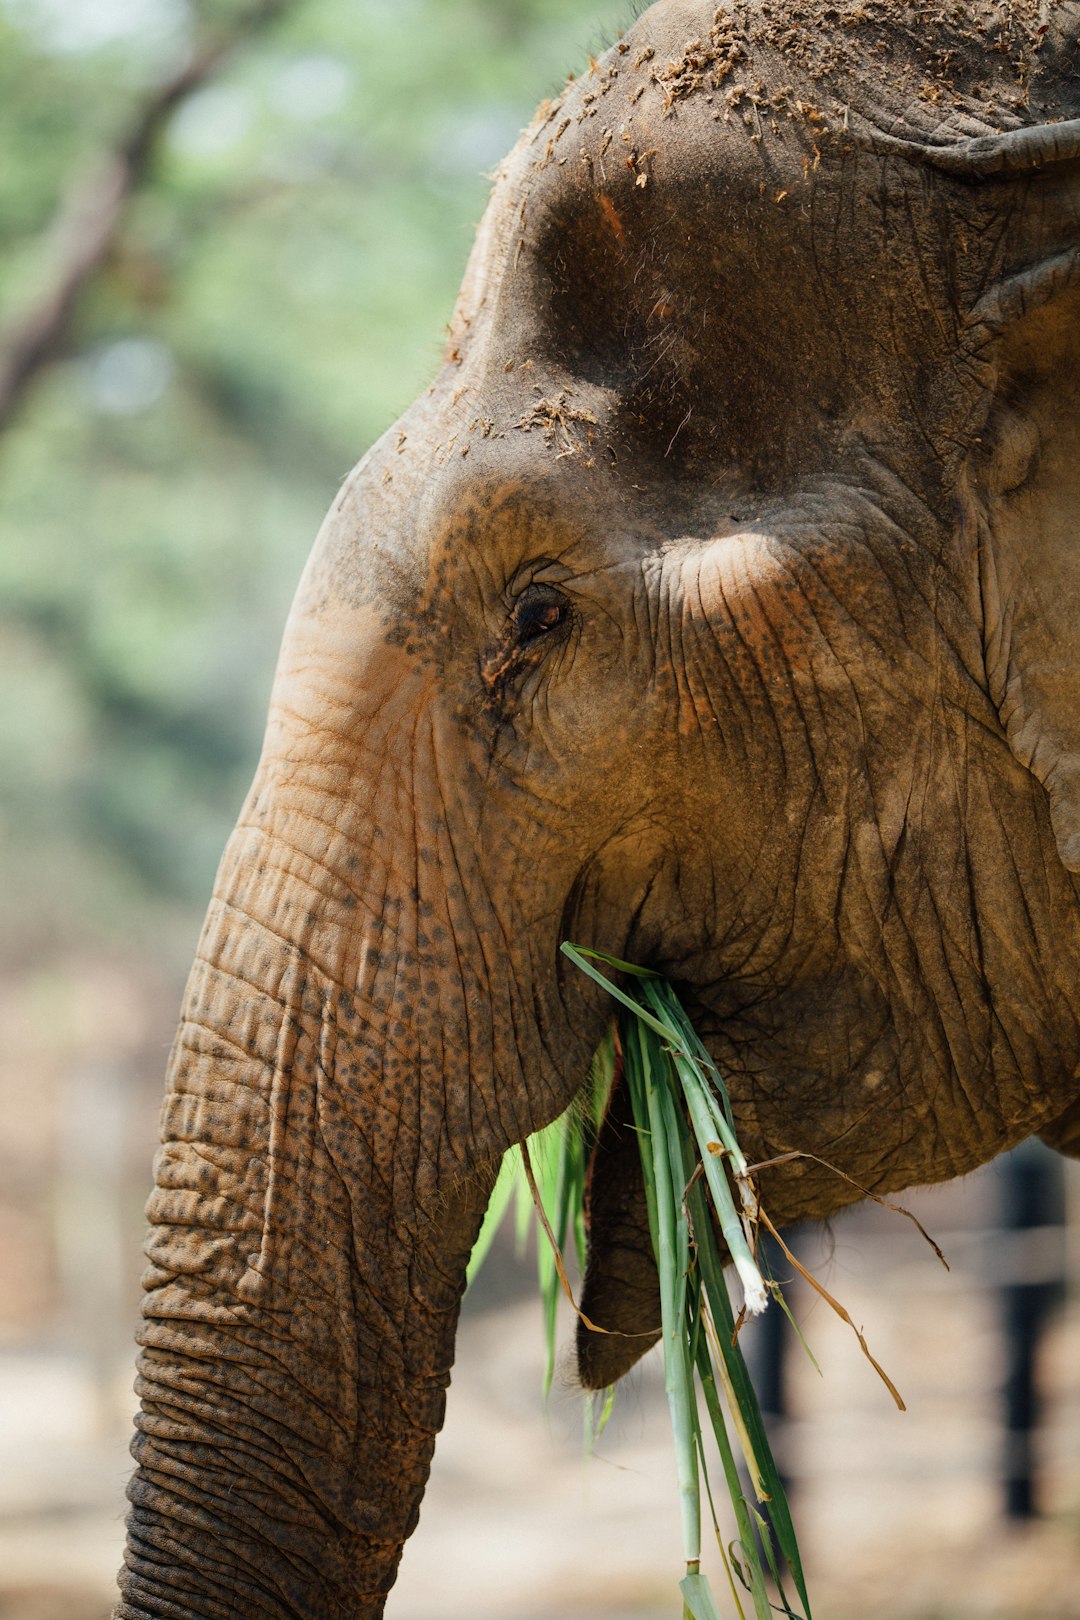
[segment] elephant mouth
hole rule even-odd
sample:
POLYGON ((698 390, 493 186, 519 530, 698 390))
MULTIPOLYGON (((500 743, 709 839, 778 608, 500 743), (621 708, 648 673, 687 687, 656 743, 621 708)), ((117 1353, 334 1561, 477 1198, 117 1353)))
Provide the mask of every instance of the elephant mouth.
POLYGON ((576 1358, 579 1381, 585 1389, 600 1390, 615 1384, 661 1337, 659 1278, 649 1227, 637 1131, 634 1124, 628 1087, 619 1065, 588 1164, 586 1191, 587 1262, 576 1336, 576 1358))

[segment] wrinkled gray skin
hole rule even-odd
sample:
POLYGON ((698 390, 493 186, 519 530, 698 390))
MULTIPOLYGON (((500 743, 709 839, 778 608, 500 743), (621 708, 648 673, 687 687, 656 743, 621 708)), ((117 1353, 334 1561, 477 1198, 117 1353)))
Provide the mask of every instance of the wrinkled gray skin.
MULTIPOLYGON (((1035 1131, 1067 1149, 1077 1145, 1080 816, 1080 103, 1076 6, 959 9, 950 23, 882 1, 721 15, 688 0, 662 0, 556 105, 543 108, 497 179, 437 381, 349 478, 319 537, 287 628, 261 767, 221 868, 173 1055, 153 1197, 123 1617, 377 1617, 416 1517, 449 1376, 463 1270, 501 1152, 572 1102, 609 1013, 603 996, 559 960, 564 937, 657 967, 674 979, 729 1080, 750 1157, 812 1152, 878 1192, 967 1171, 1035 1131)), ((643 1246, 640 1189, 618 1095, 595 1152, 587 1310, 626 1335, 655 1329, 655 1278, 643 1246)), ((827 1214, 855 1196, 849 1184, 806 1159, 762 1178, 776 1219, 827 1214)), ((582 1377, 601 1384, 633 1362, 648 1336, 584 1341, 582 1377)))

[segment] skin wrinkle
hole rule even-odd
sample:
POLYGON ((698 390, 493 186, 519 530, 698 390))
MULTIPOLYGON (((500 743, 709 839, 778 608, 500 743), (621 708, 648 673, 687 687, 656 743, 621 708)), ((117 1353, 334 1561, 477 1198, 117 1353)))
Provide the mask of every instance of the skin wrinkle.
MULTIPOLYGON (((257 1054, 261 1064, 273 1074, 277 1073, 280 1060, 278 1057, 265 1057, 257 1054)), ((394 1048, 389 1041, 383 1040, 384 1048, 403 1060, 411 1060, 412 1053, 394 1048)), ((238 975, 230 972, 227 977, 230 983, 243 985, 247 988, 255 989, 255 985, 250 985, 238 975)), ((181 1026, 208 1027, 197 1023, 186 1015, 181 1026)), ((287 1009, 287 1004, 274 1000, 271 1004, 277 1009, 287 1009)), ((244 1051, 248 1060, 253 1055, 251 1049, 240 1046, 238 1050, 244 1051)), ((328 979, 328 983, 336 990, 340 988, 332 980, 328 979)), ((193 1056, 204 1055, 197 1049, 193 1049, 193 1056)))
MULTIPOLYGON (((203 1230, 203 1217, 207 1207, 204 1195, 200 1192, 192 1193, 182 1186, 173 1190, 176 1196, 160 1199, 159 1208, 167 1210, 170 1223, 175 1228, 189 1227, 196 1231, 203 1230)), ((247 1198, 248 1187, 241 1187, 234 1198, 223 1190, 216 1195, 213 1205, 215 1212, 222 1216, 231 1208, 235 1209, 238 1219, 228 1230, 233 1236, 254 1229, 264 1200, 252 1190, 247 1198)), ((174 1172, 183 1177, 189 1175, 192 1161, 200 1156, 190 1149, 183 1160, 173 1160, 174 1172)), ((196 1261, 183 1265, 175 1261, 171 1269, 175 1275, 185 1274, 191 1280, 201 1275, 196 1261)), ((162 1164, 159 1168, 159 1187, 168 1191, 170 1179, 168 1167, 162 1164)))
MULTIPOLYGON (((131 1596, 139 1600, 139 1608, 132 1607, 122 1601, 116 1611, 117 1620, 141 1620, 149 1613, 164 1620, 184 1620, 197 1610, 197 1606, 202 1600, 197 1592, 186 1592, 183 1581, 178 1576, 173 1559, 169 1560, 167 1578, 162 1579, 159 1587, 146 1576, 145 1565, 157 1561, 149 1559, 145 1550, 149 1544, 143 1541, 132 1528, 129 1566, 132 1571, 131 1596), (136 1549, 143 1555, 137 1575, 134 1570, 136 1549), (145 1601, 154 1605, 152 1611, 141 1606, 145 1591, 145 1601)), ((208 1620, 230 1620, 234 1609, 220 1606, 215 1602, 210 1610, 201 1610, 208 1620)), ((224 1586, 227 1592, 231 1583, 225 1581, 224 1586)))
POLYGON ((722 743, 728 743, 728 733, 719 709, 719 704, 714 702, 708 690, 707 671, 704 661, 699 659, 699 638, 694 632, 696 627, 684 619, 681 624, 679 650, 681 657, 675 668, 685 667, 686 674, 675 676, 679 686, 678 697, 680 710, 684 712, 688 709, 692 717, 702 746, 708 746, 711 740, 710 729, 714 729, 722 743), (701 692, 703 701, 694 702, 695 682, 697 692, 701 692))
MULTIPOLYGON (((946 326, 941 301, 930 281, 929 270, 932 259, 928 258, 925 252, 921 251, 916 255, 915 262, 920 285, 924 296, 923 309, 935 321, 939 340, 944 347, 954 342, 954 335, 946 326)), ((909 193, 901 192, 901 201, 911 238, 914 242, 920 235, 912 199, 909 193)))
MULTIPOLYGON (((948 1058, 948 1072, 955 1076, 952 1090, 967 1104, 971 1117, 972 1132, 976 1131, 979 1112, 986 1106, 985 1097, 979 1085, 982 1075, 957 1060, 968 1050, 968 1041, 960 1039, 960 1031, 966 1024, 963 1002, 963 986, 952 970, 950 958, 947 953, 944 958, 944 971, 951 983, 955 996, 955 1001, 952 1007, 942 1009, 940 1026, 948 1058)), ((944 920, 935 906, 935 916, 938 921, 944 920)), ((989 1072, 989 1063, 985 1063, 982 1074, 989 1072)))
MULTIPOLYGON (((296 949, 285 935, 276 932, 273 927, 259 919, 254 913, 247 911, 232 900, 224 896, 216 896, 214 904, 218 909, 218 914, 225 911, 231 912, 245 923, 258 928, 269 936, 278 946, 284 946, 289 952, 296 949)), ((220 971, 217 963, 202 951, 196 953, 195 964, 214 972, 220 971)), ((245 981, 242 976, 230 970, 229 977, 237 983, 245 983, 252 991, 261 996, 266 994, 262 988, 253 981, 245 981)), ((333 978, 329 970, 322 969, 328 979, 333 978)), ((271 995, 270 999, 276 999, 271 995)))
MULTIPOLYGON (((182 1576, 178 1578, 174 1567, 174 1551, 179 1547, 175 1539, 160 1537, 151 1542, 133 1533, 133 1548, 138 1547, 144 1560, 147 1571, 160 1569, 162 1573, 162 1598, 167 1605, 157 1612, 166 1615, 183 1615, 187 1611, 182 1607, 174 1605, 166 1594, 181 1600, 187 1595, 197 1606, 201 1597, 196 1590, 186 1595, 182 1576), (163 1556, 167 1548, 168 1556, 163 1556)), ((211 1560, 210 1567, 225 1571, 221 1584, 225 1592, 234 1591, 242 1585, 225 1560, 211 1560)), ((233 1611, 214 1604, 212 1613, 216 1616, 229 1616, 233 1611)))
MULTIPOLYGON (((298 845, 291 844, 279 836, 275 840, 275 845, 289 855, 305 862, 310 872, 324 871, 332 880, 331 886, 324 890, 316 888, 309 877, 307 881, 312 893, 327 901, 334 900, 342 886, 341 873, 328 858, 320 858, 298 845)), ((267 872, 277 872, 283 877, 295 878, 301 875, 290 865, 284 864, 280 866, 267 868, 267 872)), ((358 904, 363 896, 346 883, 347 891, 358 904)))
MULTIPOLYGON (((787 682, 799 721, 802 735, 800 739, 813 754, 813 745, 810 740, 820 728, 811 724, 804 702, 802 689, 803 683, 796 678, 787 654, 785 640, 780 627, 784 621, 770 614, 770 604, 778 604, 775 589, 772 593, 752 587, 749 592, 763 622, 768 626, 779 663, 789 678, 787 682)), ((817 699, 821 686, 816 679, 809 684, 808 695, 811 703, 817 699)), ((836 656, 826 640, 825 645, 834 662, 836 656)), ((785 618, 790 618, 790 611, 785 603, 784 610, 785 618)))
MULTIPOLYGON (((215 1025, 210 1024, 186 1014, 180 1021, 180 1036, 183 1040, 185 1031, 198 1031, 213 1037, 214 1045, 205 1049, 206 1053, 220 1063, 226 1060, 227 1055, 222 1048, 229 1047, 245 1062, 249 1062, 253 1054, 250 1045, 242 1043, 225 1034, 215 1025)), ((271 1060, 267 1058, 259 1058, 263 1062, 269 1064, 271 1060)), ((194 1050, 192 1042, 185 1042, 194 1050)))
MULTIPOLYGON (((699 641, 707 636, 714 656, 725 671, 727 679, 721 690, 725 696, 724 713, 728 725, 718 724, 718 734, 730 748, 734 748, 736 737, 733 708, 737 706, 741 721, 741 732, 744 737, 750 733, 752 711, 748 695, 743 694, 731 678, 730 669, 715 625, 704 612, 699 589, 698 596, 699 616, 687 626, 696 633, 699 641)), ((720 708, 719 696, 715 699, 709 696, 710 707, 720 708)), ((701 669, 707 670, 706 652, 703 647, 701 669)), ((738 635, 733 618, 728 621, 728 629, 738 635)))
MULTIPOLYGON (((769 652, 758 642, 758 656, 767 668, 766 705, 779 740, 783 762, 780 774, 781 780, 797 775, 792 769, 796 762, 792 754, 793 745, 798 744, 800 751, 798 763, 804 763, 813 777, 817 777, 815 763, 806 746, 806 733, 804 724, 802 736, 795 737, 785 722, 786 718, 773 695, 785 687, 785 678, 790 672, 785 660, 778 655, 779 649, 774 636, 769 652)), ((793 685, 785 693, 786 702, 797 714, 800 722, 806 721, 793 685)), ((744 589, 745 596, 758 610, 758 620, 766 622, 764 613, 760 612, 760 600, 754 585, 746 584, 744 589)), ((804 814, 804 819, 810 815, 809 797, 804 814)), ((811 793, 816 791, 818 784, 812 781, 811 793)))
MULTIPOLYGON (((154 1472, 164 1479, 168 1479, 180 1497, 206 1508, 216 1500, 225 1505, 232 1496, 236 1484, 246 1482, 247 1470, 239 1465, 239 1458, 257 1459, 260 1453, 256 1448, 245 1445, 242 1438, 231 1437, 228 1450, 221 1446, 217 1464, 220 1480, 209 1479, 205 1485, 192 1479, 190 1470, 179 1466, 171 1460, 156 1466, 154 1472)), ((270 1494, 259 1505, 261 1510, 271 1522, 289 1522, 294 1520, 294 1516, 282 1511, 281 1504, 270 1494)))
MULTIPOLYGON (((209 1567, 217 1571, 217 1584, 243 1601, 245 1614, 256 1612, 250 1606, 256 1593, 265 1600, 264 1614, 277 1614, 280 1595, 263 1577, 254 1555, 246 1554, 243 1543, 234 1538, 229 1544, 229 1557, 211 1561, 209 1567)), ((161 1551, 168 1549, 167 1576, 166 1588, 171 1592, 177 1592, 176 1569, 176 1554, 183 1551, 181 1542, 171 1539, 163 1544, 161 1551)), ((303 1570, 305 1578, 318 1580, 318 1568, 309 1562, 292 1561, 294 1568, 303 1570)), ((193 1586, 188 1594, 197 1607, 193 1612, 205 1614, 198 1587, 193 1586)), ((206 1515, 186 1521, 196 1527, 213 1522, 212 1516, 206 1515)), ((219 1612, 231 1618, 237 1612, 234 1606, 219 1612)), ((184 1590, 181 1583, 178 1590, 184 1590)))
MULTIPOLYGON (((471 1057, 473 1046, 471 1035, 474 1013, 482 1005, 490 1005, 493 982, 490 963, 485 946, 485 932, 472 912, 468 897, 469 891, 463 880, 456 850, 451 839, 449 845, 454 881, 459 883, 470 935, 478 952, 476 963, 482 963, 485 976, 484 984, 477 981, 475 989, 464 1003, 467 1035, 471 1057)), ((459 929, 452 932, 455 950, 460 961, 459 929)), ((470 1060, 469 1073, 475 1072, 474 1066, 470 1060)), ((493 910, 492 917, 498 922, 497 914, 493 910)), ((508 1013, 513 1018, 512 1004, 508 1013)), ((466 976, 463 970, 462 979, 466 983, 466 976)), ((485 1032, 490 1037, 490 1028, 485 1032)))
MULTIPOLYGON (((676 637, 682 646, 687 628, 686 616, 674 610, 675 599, 673 593, 667 596, 667 612, 659 614, 656 635, 656 654, 654 669, 659 677, 662 670, 664 679, 670 679, 669 672, 674 672, 674 697, 677 705, 682 661, 676 655, 676 637), (666 655, 666 664, 661 653, 661 644, 666 655)), ((657 696, 663 696, 662 680, 656 677, 657 696)), ((697 721, 696 710, 692 706, 691 713, 697 721)), ((681 706, 677 711, 681 715, 681 706)), ((669 576, 661 576, 666 580, 669 576)))
MULTIPOLYGON (((444 829, 453 870, 464 894, 468 892, 462 873, 453 834, 447 824, 444 829)), ((477 1116, 476 1109, 478 1087, 470 1084, 466 1089, 469 1117, 469 1138, 475 1140, 480 1134, 476 1129, 477 1116)), ((440 767, 438 750, 432 737, 432 754, 435 781, 441 802, 448 803, 446 778, 440 767)), ((470 1007, 467 1001, 465 1008, 466 1072, 473 1075, 478 1067, 473 1060, 470 1007)), ((457 937, 452 933, 452 939, 460 976, 464 977, 464 969, 457 937)), ((495 1124, 484 1099, 484 1119, 489 1129, 495 1124)), ((454 1157, 457 1163, 467 1162, 467 1155, 459 1151, 454 1157)), ((442 1069, 446 1072, 444 1045, 442 1051, 443 1060, 442 1069)), ((438 1033, 442 1043, 442 1026, 438 1033)))
MULTIPOLYGON (((208 1504, 216 1500, 223 1511, 235 1509, 238 1484, 248 1489, 249 1473, 231 1468, 231 1454, 235 1454, 230 1442, 230 1452, 220 1449, 220 1456, 215 1456, 215 1469, 223 1471, 226 1476, 232 1475, 232 1482, 225 1491, 217 1487, 211 1475, 173 1456, 157 1457, 146 1471, 175 1494, 178 1504, 178 1517, 186 1510, 190 1517, 188 1522, 197 1522, 202 1516, 212 1517, 208 1504)), ((268 1510, 266 1501, 260 1500, 257 1488, 249 1510, 252 1515, 264 1516, 278 1523, 303 1527, 306 1523, 296 1482, 291 1483, 298 1504, 294 1512, 286 1512, 280 1493, 280 1485, 277 1481, 267 1492, 267 1500, 275 1505, 268 1510)), ((254 1467, 265 1453, 250 1447, 247 1453, 250 1462, 254 1467)), ((308 1564, 311 1560, 292 1551, 287 1555, 290 1562, 308 1564)), ((310 1502, 316 1502, 316 1496, 304 1481, 310 1502)))
MULTIPOLYGON (((892 651, 875 635, 873 620, 865 623, 856 618, 852 610, 833 590, 827 577, 811 550, 807 549, 799 553, 798 566, 811 577, 828 604, 829 612, 847 632, 857 634, 875 654, 874 679, 879 682, 888 674, 892 651)), ((814 617, 818 631, 824 641, 828 641, 824 620, 817 611, 807 594, 807 605, 814 617)), ((898 696, 898 685, 886 689, 887 696, 898 696)), ((920 653, 916 647, 908 650, 918 661, 920 653)), ((854 541, 862 537, 854 529, 851 536, 854 541)), ((834 648, 834 655, 842 662, 834 648)), ((889 581, 881 580, 886 586, 889 581)))
MULTIPOLYGON (((670 666, 674 673, 676 707, 680 716, 689 714, 701 749, 707 749, 712 743, 712 731, 724 739, 725 729, 709 689, 708 673, 704 664, 698 660, 699 638, 695 633, 696 629, 689 614, 669 613, 669 622, 678 625, 678 643, 677 656, 673 633, 669 648, 670 666), (701 701, 695 701, 695 693, 701 693, 701 701)), ((702 608, 699 571, 695 579, 699 610, 702 608)), ((675 588, 673 581, 668 590, 675 588)))
MULTIPOLYGON (((1025 925, 1023 932, 1029 940, 1034 938, 1036 933, 1036 919, 1030 907, 1028 893, 1024 878, 1013 861, 1011 873, 1015 902, 1023 912, 1025 925)), ((999 831, 1001 835, 1001 847, 1006 855, 1010 855, 1007 829, 1001 819, 996 805, 991 799, 989 807, 990 811, 997 818, 999 831)), ((1029 952, 1027 962, 1031 978, 1035 976, 1039 965, 1036 957, 1029 952)), ((1005 936, 1011 941, 1014 936, 1010 933, 1005 936)))

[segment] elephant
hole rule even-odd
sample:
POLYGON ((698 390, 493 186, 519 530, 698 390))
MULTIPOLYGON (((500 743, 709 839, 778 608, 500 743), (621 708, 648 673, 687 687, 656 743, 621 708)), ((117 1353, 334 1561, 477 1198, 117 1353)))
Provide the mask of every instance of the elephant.
MULTIPOLYGON (((465 1269, 502 1154, 573 1104, 610 1018, 610 1000, 559 954, 564 940, 658 970, 672 981, 727 1082, 740 1138, 759 1178, 774 1223, 825 1217, 860 1196, 961 1175, 1033 1134, 1070 1153, 1080 1148, 1080 14, 1076 0, 909 0, 660 0, 535 118, 495 177, 435 381, 349 475, 320 530, 285 629, 262 758, 221 865, 171 1057, 151 1199, 121 1619, 376 1620, 414 1526, 444 1408, 465 1269)), ((608 1333, 579 1335, 581 1382, 606 1387, 658 1337, 656 1282, 626 1101, 616 1089, 593 1149, 585 1313, 608 1333)))

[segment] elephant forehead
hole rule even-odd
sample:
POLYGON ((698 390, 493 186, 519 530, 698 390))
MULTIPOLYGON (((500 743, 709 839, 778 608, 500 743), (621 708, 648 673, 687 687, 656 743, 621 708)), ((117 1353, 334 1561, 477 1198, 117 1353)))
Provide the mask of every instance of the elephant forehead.
POLYGON ((590 381, 624 391, 627 419, 655 417, 657 401, 683 390, 656 428, 662 434, 692 412, 691 436, 709 422, 729 437, 755 408, 795 421, 778 458, 788 467, 824 413, 905 415, 960 340, 964 316, 985 290, 1000 239, 1002 197, 960 185, 896 150, 901 135, 915 153, 1029 122, 1039 100, 1058 107, 1065 70, 1056 65, 1077 8, 1051 5, 1046 23, 1037 8, 983 4, 950 12, 880 3, 773 7, 768 0, 727 10, 663 0, 556 102, 543 108, 500 177, 487 244, 494 320, 493 357, 503 366, 546 353, 590 381))
POLYGON ((1064 26, 1077 7, 1050 5, 1045 40, 1022 4, 923 17, 885 0, 842 0, 822 11, 802 0, 781 12, 764 0, 726 12, 685 0, 662 0, 578 82, 541 111, 503 168, 469 268, 441 376, 371 456, 337 507, 308 580, 313 589, 377 601, 391 629, 429 599, 433 570, 463 560, 490 568, 497 593, 520 550, 559 555, 567 535, 616 533, 639 524, 643 545, 701 532, 750 497, 790 497, 814 482, 859 483, 865 446, 900 472, 902 484, 951 522, 948 490, 934 482, 943 451, 972 431, 985 381, 964 361, 965 321, 1005 262, 1002 241, 1016 200, 994 185, 966 185, 893 149, 899 132, 914 150, 945 149, 957 136, 1030 122, 1007 98, 1048 96, 1064 26), (947 84, 944 63, 954 49, 958 66, 947 84), (973 75, 980 64, 986 82, 979 102, 973 75))
POLYGON ((503 391, 502 375, 537 366, 539 398, 552 398, 547 382, 555 374, 607 396, 614 435, 630 455, 665 461, 672 476, 685 476, 698 461, 761 482, 796 479, 820 467, 842 424, 867 413, 899 415, 957 342, 955 262, 944 215, 904 174, 883 181, 880 159, 855 148, 825 150, 826 137, 837 134, 810 102, 757 78, 748 90, 723 58, 694 79, 694 92, 670 97, 682 78, 653 73, 633 48, 624 56, 617 52, 570 96, 541 119, 516 152, 492 204, 500 225, 488 238, 499 256, 483 328, 489 394, 503 391))

